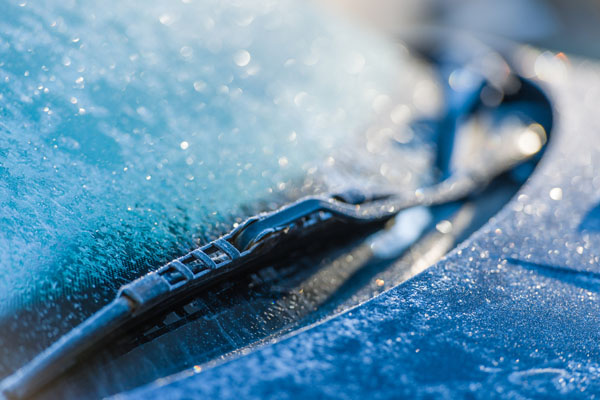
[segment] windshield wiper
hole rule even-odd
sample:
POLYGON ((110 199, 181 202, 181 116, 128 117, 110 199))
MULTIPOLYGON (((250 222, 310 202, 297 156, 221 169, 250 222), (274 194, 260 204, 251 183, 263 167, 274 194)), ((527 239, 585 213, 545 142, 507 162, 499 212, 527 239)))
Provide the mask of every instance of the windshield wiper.
MULTIPOLYGON (((353 191, 327 196, 308 197, 275 211, 252 217, 225 236, 205 245, 122 287, 113 301, 69 332, 23 367, 0 383, 0 397, 17 399, 29 396, 75 363, 79 357, 113 335, 123 326, 140 321, 156 312, 163 312, 180 299, 216 281, 240 272, 282 251, 299 247, 314 239, 317 232, 326 232, 333 226, 344 225, 349 229, 370 224, 383 223, 409 207, 439 205, 461 200, 481 190, 497 177, 541 152, 547 140, 545 128, 531 120, 499 141, 495 140, 482 147, 477 155, 472 157, 438 184, 416 191, 409 195, 390 194, 366 194, 359 191, 353 191)), ((505 96, 506 101, 521 101, 533 104, 548 100, 535 85, 513 75, 519 82, 519 93, 505 96)), ((477 103, 485 80, 483 85, 468 96, 463 96, 462 116, 458 111, 462 108, 456 106, 447 114, 444 126, 457 125, 459 119, 477 109, 477 103)))

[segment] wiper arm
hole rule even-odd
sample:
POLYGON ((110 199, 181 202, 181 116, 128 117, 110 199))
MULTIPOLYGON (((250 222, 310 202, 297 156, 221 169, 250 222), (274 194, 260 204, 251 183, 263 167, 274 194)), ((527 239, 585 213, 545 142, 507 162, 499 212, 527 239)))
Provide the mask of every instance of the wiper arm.
POLYGON ((195 250, 132 282, 121 287, 115 299, 89 318, 66 334, 23 367, 2 381, 0 394, 7 398, 26 398, 60 374, 76 362, 79 356, 98 345, 127 323, 157 311, 161 311, 183 296, 226 276, 239 272, 275 250, 278 245, 290 245, 289 241, 305 242, 308 236, 332 223, 359 224, 383 222, 394 216, 400 209, 398 199, 394 197, 379 200, 356 203, 356 199, 367 198, 354 193, 328 197, 308 197, 274 212, 266 213, 251 218, 228 234, 195 250))

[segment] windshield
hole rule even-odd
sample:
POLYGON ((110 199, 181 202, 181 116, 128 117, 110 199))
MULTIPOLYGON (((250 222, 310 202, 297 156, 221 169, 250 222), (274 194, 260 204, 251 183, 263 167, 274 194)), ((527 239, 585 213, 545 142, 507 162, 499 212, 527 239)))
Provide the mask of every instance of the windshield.
POLYGON ((0 22, 0 153, 0 332, 0 373, 6 375, 112 299, 119 286, 224 233, 250 215, 276 207, 302 195, 342 189, 346 186, 400 184, 407 190, 430 179, 431 149, 404 128, 411 113, 435 113, 436 87, 427 70, 418 66, 405 49, 295 1, 124 2, 57 2, 4 4, 0 22), (390 150, 390 137, 398 144, 412 142, 414 146, 407 151, 390 150), (386 159, 397 159, 403 154, 403 168, 392 168, 386 159), (370 157, 378 157, 378 163, 369 164, 370 157))

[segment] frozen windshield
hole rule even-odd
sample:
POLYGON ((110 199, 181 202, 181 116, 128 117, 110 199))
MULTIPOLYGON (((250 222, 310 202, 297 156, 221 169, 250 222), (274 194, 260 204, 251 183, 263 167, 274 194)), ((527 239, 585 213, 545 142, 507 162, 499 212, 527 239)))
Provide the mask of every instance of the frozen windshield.
MULTIPOLYGON (((1 366, 3 374, 24 362, 112 298, 119 286, 231 228, 232 224, 256 212, 273 207, 302 194, 323 190, 323 180, 315 173, 317 166, 337 166, 334 155, 358 144, 366 155, 386 151, 387 144, 377 140, 378 136, 395 136, 400 143, 411 139, 410 132, 393 132, 388 128, 370 128, 383 114, 390 124, 401 125, 412 110, 398 103, 413 96, 408 83, 420 85, 421 104, 431 104, 432 88, 429 81, 419 82, 409 68, 406 54, 390 44, 294 1, 223 1, 84 2, 58 1, 4 4, 0 20, 0 330, 1 366), (373 139, 365 145, 357 137, 373 139)), ((410 187, 416 176, 409 171, 394 178, 410 187)), ((424 168, 428 160, 411 151, 417 161, 411 168, 424 168)), ((392 169, 378 164, 377 173, 385 177, 392 169)))

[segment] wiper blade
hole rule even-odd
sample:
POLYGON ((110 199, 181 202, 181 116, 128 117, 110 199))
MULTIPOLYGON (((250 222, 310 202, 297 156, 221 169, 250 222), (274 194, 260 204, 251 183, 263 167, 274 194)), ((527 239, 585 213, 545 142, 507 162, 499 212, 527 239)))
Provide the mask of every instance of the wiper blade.
POLYGON ((182 297, 218 280, 243 270, 276 250, 280 245, 286 248, 306 242, 306 238, 317 231, 326 230, 328 225, 338 223, 351 225, 384 222, 394 216, 402 208, 398 198, 383 196, 385 200, 363 201, 369 199, 356 193, 346 193, 341 195, 326 197, 308 197, 276 211, 252 217, 226 235, 195 250, 132 282, 121 287, 115 299, 92 316, 66 334, 23 367, 2 381, 0 393, 7 398, 26 398, 60 374, 76 362, 79 356, 101 343, 124 325, 158 311, 162 311, 182 297))
POLYGON ((121 287, 115 299, 96 313, 66 334, 24 366, 1 382, 0 395, 12 399, 19 399, 28 397, 74 364, 81 355, 100 344, 125 325, 166 309, 181 298, 221 279, 240 272, 268 257, 279 248, 296 248, 310 240, 314 233, 327 230, 330 225, 343 224, 349 227, 385 222, 404 209, 415 206, 429 206, 459 200, 486 183, 474 176, 462 176, 462 179, 452 179, 430 188, 416 192, 410 198, 393 195, 366 196, 354 191, 328 197, 322 196, 308 197, 273 212, 262 214, 251 218, 226 235, 195 250, 132 282, 121 287))

